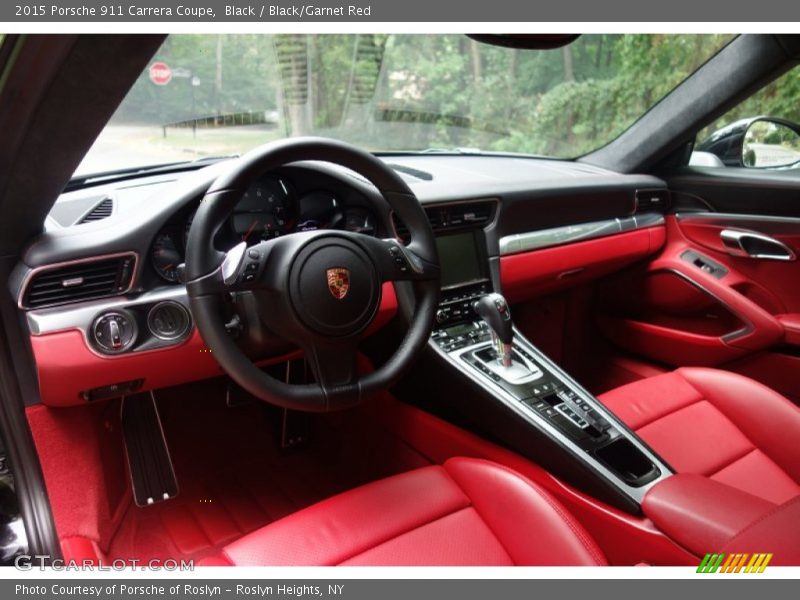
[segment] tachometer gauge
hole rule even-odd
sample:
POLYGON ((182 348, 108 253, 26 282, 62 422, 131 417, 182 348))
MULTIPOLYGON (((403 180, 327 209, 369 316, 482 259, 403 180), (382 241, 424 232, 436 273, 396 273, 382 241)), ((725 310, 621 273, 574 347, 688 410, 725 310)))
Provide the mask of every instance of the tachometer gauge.
POLYGON ((233 211, 230 220, 231 227, 236 238, 249 243, 256 243, 261 240, 267 240, 288 233, 292 229, 295 210, 294 199, 286 183, 280 178, 264 177, 253 185, 245 192, 233 211))
POLYGON ((351 207, 346 210, 344 228, 348 231, 370 235, 375 235, 375 217, 368 209, 359 207, 351 207))
POLYGON ((158 234, 153 243, 151 251, 151 263, 158 274, 167 281, 174 283, 178 281, 179 274, 177 268, 184 261, 183 257, 170 233, 163 232, 158 234))

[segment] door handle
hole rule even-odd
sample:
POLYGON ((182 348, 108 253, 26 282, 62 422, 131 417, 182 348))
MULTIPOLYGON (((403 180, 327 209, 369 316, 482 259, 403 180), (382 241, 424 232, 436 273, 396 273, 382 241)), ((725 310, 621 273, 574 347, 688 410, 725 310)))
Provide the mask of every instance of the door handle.
POLYGON ((720 232, 721 241, 728 253, 734 256, 761 259, 787 261, 796 261, 796 254, 791 248, 782 242, 769 236, 749 231, 726 229, 720 232))

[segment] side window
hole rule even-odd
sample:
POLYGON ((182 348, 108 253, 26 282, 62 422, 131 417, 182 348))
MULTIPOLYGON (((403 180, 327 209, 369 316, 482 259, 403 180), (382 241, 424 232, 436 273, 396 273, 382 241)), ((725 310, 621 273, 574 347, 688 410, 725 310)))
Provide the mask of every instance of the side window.
POLYGON ((738 167, 760 169, 783 169, 800 168, 800 67, 796 67, 766 86, 731 110, 715 122, 698 133, 690 164, 696 166, 738 167))

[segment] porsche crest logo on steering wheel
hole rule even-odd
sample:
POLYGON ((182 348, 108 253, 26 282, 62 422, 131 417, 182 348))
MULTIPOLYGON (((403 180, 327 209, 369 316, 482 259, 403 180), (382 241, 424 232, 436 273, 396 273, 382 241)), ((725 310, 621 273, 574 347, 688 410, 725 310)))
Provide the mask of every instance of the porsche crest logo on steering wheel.
POLYGON ((327 278, 328 288, 333 297, 338 300, 341 300, 345 298, 350 288, 350 273, 348 269, 341 267, 335 267, 326 270, 327 278))

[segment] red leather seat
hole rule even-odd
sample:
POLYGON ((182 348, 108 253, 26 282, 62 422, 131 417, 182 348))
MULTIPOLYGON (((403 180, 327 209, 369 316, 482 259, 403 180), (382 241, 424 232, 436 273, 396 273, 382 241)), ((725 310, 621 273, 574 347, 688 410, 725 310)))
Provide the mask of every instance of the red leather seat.
POLYGON ((631 383, 600 396, 600 400, 669 463, 677 472, 699 474, 747 492, 778 505, 800 494, 800 408, 776 392, 748 378, 725 371, 705 368, 681 368, 676 371, 631 383))
POLYGON ((455 458, 440 466, 426 467, 366 485, 328 499, 249 534, 227 546, 220 555, 201 561, 204 565, 262 566, 269 565, 606 565, 603 554, 581 525, 549 494, 516 472, 494 463, 477 459, 455 458))

